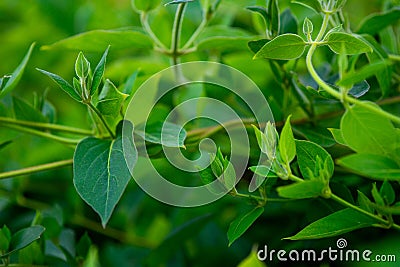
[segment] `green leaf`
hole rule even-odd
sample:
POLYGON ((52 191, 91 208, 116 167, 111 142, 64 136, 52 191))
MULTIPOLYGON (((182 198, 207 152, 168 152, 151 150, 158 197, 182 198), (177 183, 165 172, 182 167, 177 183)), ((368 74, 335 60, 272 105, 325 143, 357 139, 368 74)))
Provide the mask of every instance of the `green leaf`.
POLYGON ((270 18, 270 20, 267 26, 267 30, 268 36, 274 37, 278 35, 280 31, 280 13, 278 4, 278 0, 270 0, 266 3, 268 3, 267 8, 270 18))
POLYGON ((383 180, 400 181, 400 167, 395 161, 390 158, 380 155, 361 153, 357 153, 341 158, 337 160, 337 164, 351 171, 364 176, 374 179, 379 180, 383 180))
POLYGON ((323 191, 325 187, 325 183, 319 180, 307 180, 303 182, 300 182, 285 186, 281 186, 277 188, 277 189, 279 196, 286 198, 293 199, 301 199, 312 198, 317 197, 323 194, 323 191))
POLYGON ((307 126, 295 126, 297 127, 292 127, 297 131, 299 135, 301 135, 308 140, 314 143, 316 143, 323 147, 330 147, 334 145, 335 141, 332 136, 328 129, 321 127, 315 126, 311 127, 307 126))
MULTIPOLYGON (((341 120, 341 132, 346 144, 355 151, 361 153, 367 153, 385 155, 391 154, 395 147, 394 144, 399 144, 399 135, 392 123, 389 119, 362 106, 355 105, 347 109, 341 120)), ((367 104, 373 105, 379 108, 376 104, 372 103, 367 104)))
POLYGON ((308 178, 312 178, 307 168, 314 171, 314 176, 327 179, 331 178, 333 174, 334 170, 334 163, 330 154, 324 149, 320 146, 314 143, 307 141, 300 140, 296 140, 296 144, 297 156, 298 164, 303 177, 308 178), (324 163, 323 169, 318 165, 317 157, 320 158, 321 162, 324 163), (322 173, 326 174, 325 177, 320 177, 322 173))
POLYGON ((380 194, 384 200, 386 205, 390 205, 394 203, 396 199, 396 194, 391 184, 386 180, 385 180, 382 185, 379 192, 380 192, 380 194))
POLYGON ((176 4, 187 3, 195 1, 193 0, 175 0, 171 1, 165 4, 166 5, 176 4))
POLYGON ((95 69, 93 74, 92 85, 90 89, 90 95, 92 96, 97 90, 102 80, 104 75, 105 69, 106 60, 110 46, 108 46, 98 64, 95 69))
POLYGON ((199 170, 199 174, 203 184, 207 186, 205 187, 212 193, 216 195, 220 195, 226 192, 226 188, 224 187, 222 183, 218 183, 210 184, 216 180, 216 177, 214 173, 211 168, 206 168, 200 171, 199 170))
POLYGON ((249 169, 256 174, 262 177, 276 177, 276 175, 272 173, 271 168, 271 163, 268 167, 268 165, 264 165, 254 166, 250 167, 249 169))
POLYGON ((139 49, 151 49, 153 46, 151 39, 145 34, 139 31, 127 30, 95 30, 73 36, 62 40, 50 45, 41 47, 46 50, 48 49, 61 50, 75 50, 89 52, 103 52, 104 47, 108 47, 109 45, 115 50, 132 48, 139 49))
POLYGON ((336 11, 341 10, 344 6, 346 4, 347 0, 337 0, 335 1, 334 10, 336 11))
POLYGON ((313 24, 311 20, 306 17, 303 24, 303 32, 306 37, 311 36, 311 35, 313 31, 313 24))
POLYGON ((229 245, 230 246, 241 236, 245 233, 248 228, 257 220, 257 218, 261 216, 264 211, 264 207, 256 207, 250 211, 243 214, 242 214, 238 217, 230 224, 227 235, 228 235, 229 245))
POLYGON ((372 48, 365 42, 354 34, 350 34, 341 32, 331 32, 326 38, 327 44, 332 51, 338 54, 344 53, 348 55, 352 55, 364 53, 373 52, 372 48))
POLYGON ((204 50, 210 50, 221 49, 229 51, 245 50, 248 42, 255 38, 255 37, 243 29, 231 27, 223 25, 217 25, 208 27, 201 33, 197 39, 196 46, 197 44, 197 50, 201 51, 204 50))
POLYGON ((162 0, 132 0, 131 3, 134 10, 138 12, 148 12, 155 9, 161 5, 162 0))
POLYGON ((297 240, 317 239, 330 237, 337 236, 362 228, 373 226, 376 222, 375 220, 361 213, 349 208, 347 208, 336 212, 316 221, 307 226, 302 230, 295 235, 284 239, 297 240))
POLYGON ((5 224, 1 230, 0 228, 0 251, 8 251, 10 245, 11 237, 11 233, 9 229, 8 229, 6 225, 5 224))
POLYGON ((384 206, 385 205, 384 201, 377 188, 376 183, 374 183, 371 191, 373 198, 376 204, 380 206, 384 206))
POLYGON ((76 252, 77 256, 81 257, 84 259, 86 258, 89 252, 90 247, 92 246, 92 241, 86 231, 84 234, 79 240, 76 246, 76 252))
POLYGON ((322 11, 322 7, 320 1, 316 0, 293 0, 290 2, 302 5, 313 10, 317 12, 321 12, 322 11))
POLYGON ((156 123, 144 124, 138 125, 137 129, 135 130, 135 134, 139 135, 146 141, 152 143, 161 144, 167 147, 184 147, 184 142, 186 138, 186 132, 184 128, 178 125, 168 122, 154 122, 156 123), (144 130, 144 126, 147 128, 144 130))
POLYGON ((295 59, 301 57, 304 52, 306 45, 305 41, 299 36, 295 34, 284 34, 275 38, 269 42, 264 45, 257 53, 254 57, 254 59, 261 58, 275 59, 284 60, 288 60, 295 59))
POLYGON ((47 120, 41 112, 33 107, 32 105, 21 99, 16 97, 12 97, 13 108, 16 119, 20 120, 38 122, 47 122, 47 120))
POLYGON ((332 134, 336 142, 339 144, 347 146, 347 145, 344 139, 343 138, 342 133, 340 129, 328 128, 328 129, 332 134))
POLYGON ((116 140, 103 140, 92 137, 85 138, 77 145, 74 156, 74 165, 73 169, 74 175, 73 179, 74 185, 81 198, 86 202, 98 213, 101 218, 104 227, 107 223, 115 207, 122 195, 131 177, 131 173, 137 160, 137 151, 133 141, 132 133, 133 131, 133 126, 129 121, 124 121, 119 124, 116 131, 117 135, 116 140), (122 127, 123 123, 127 124, 122 127))
POLYGON ((9 256, 9 255, 18 251, 26 247, 41 237, 41 236, 45 230, 45 228, 41 226, 37 225, 22 229, 15 233, 11 238, 8 252, 0 256, 0 258, 2 257, 9 256))
POLYGON ((357 33, 364 33, 372 35, 374 35, 384 29, 388 26, 392 24, 393 24, 400 19, 400 8, 398 7, 397 7, 383 13, 380 13, 372 14, 368 16, 361 22, 358 31, 357 29, 357 33))
POLYGON ((35 43, 32 43, 28 51, 19 65, 14 71, 11 75, 11 76, 6 79, 3 78, 2 82, 0 84, 0 99, 6 95, 8 93, 14 89, 20 80, 23 74, 32 52, 35 45, 35 43))
POLYGON ((266 267, 266 264, 265 264, 261 261, 258 259, 257 252, 256 250, 252 250, 250 254, 241 262, 239 263, 238 267, 266 267))
POLYGON ((267 154, 268 152, 268 143, 266 135, 261 131, 254 125, 252 125, 252 126, 254 130, 259 147, 263 153, 267 154))
POLYGON ((252 41, 248 42, 248 46, 253 53, 255 54, 259 52, 265 44, 269 42, 269 40, 267 39, 259 39, 261 40, 252 41))
POLYGON ((62 90, 68 94, 75 100, 79 102, 81 102, 81 98, 80 96, 70 84, 61 77, 55 74, 48 72, 44 70, 40 69, 36 69, 49 77, 55 82, 57 83, 62 90))
POLYGON ((78 55, 78 56, 75 63, 75 72, 78 78, 79 77, 80 79, 84 79, 89 75, 90 69, 90 64, 82 52, 81 51, 78 55))
POLYGON ((375 209, 373 208, 373 204, 371 200, 366 196, 365 195, 365 194, 360 191, 358 191, 358 203, 362 209, 363 209, 371 213, 374 213, 375 209))
POLYGON ((280 17, 280 30, 279 34, 291 33, 296 34, 297 32, 298 25, 297 20, 291 11, 290 8, 286 8, 281 14, 280 17))
POLYGON ((0 150, 3 149, 7 146, 13 142, 14 141, 9 140, 1 143, 0 144, 0 150))
POLYGON ((296 145, 295 141, 291 127, 290 122, 291 114, 287 119, 281 133, 279 141, 279 151, 281 158, 285 163, 289 163, 295 158, 296 154, 296 145))
POLYGON ((260 14, 267 26, 270 21, 270 17, 267 12, 267 9, 265 7, 255 6, 248 6, 250 7, 246 7, 246 9, 256 13, 260 14))
POLYGON ((365 66, 359 70, 345 74, 342 78, 337 84, 340 86, 350 87, 357 83, 361 82, 370 77, 376 75, 377 72, 381 72, 389 66, 389 61, 379 61, 371 63, 365 66))

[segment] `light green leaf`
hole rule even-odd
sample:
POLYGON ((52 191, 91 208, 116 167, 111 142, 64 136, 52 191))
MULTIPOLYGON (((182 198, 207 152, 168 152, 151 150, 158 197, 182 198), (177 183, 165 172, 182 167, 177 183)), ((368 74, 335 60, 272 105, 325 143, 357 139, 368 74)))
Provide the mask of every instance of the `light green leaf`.
POLYGON ((293 0, 290 2, 302 5, 313 10, 317 12, 321 12, 322 11, 322 7, 320 1, 316 0, 293 0))
MULTIPOLYGON (((367 153, 385 155, 391 154, 394 149, 400 144, 399 135, 392 123, 389 119, 362 106, 356 105, 348 108, 341 121, 341 132, 346 144, 355 151, 361 153, 367 153)), ((379 108, 376 104, 372 103, 367 104, 374 105, 379 108)))
POLYGON ((394 203, 396 199, 396 194, 391 184, 386 180, 385 180, 382 185, 379 192, 380 192, 380 194, 384 200, 386 205, 390 205, 394 203))
POLYGON ((155 9, 159 6, 161 5, 162 0, 132 0, 131 3, 134 10, 140 13, 141 12, 148 12, 155 9))
POLYGON ((373 52, 372 48, 365 42, 354 34, 350 34, 341 32, 331 32, 326 38, 327 44, 332 51, 338 54, 344 53, 344 52, 348 55, 352 55, 364 53, 373 52))
POLYGON ((358 191, 358 203, 361 208, 371 213, 374 213, 375 209, 373 208, 373 204, 371 200, 366 196, 365 195, 365 194, 360 191, 358 191))
POLYGON ((325 185, 322 181, 318 180, 305 180, 307 181, 295 183, 290 185, 278 187, 277 189, 279 196, 286 198, 293 199, 301 199, 312 198, 317 197, 323 194, 323 191, 325 187, 325 185))
POLYGON ((78 55, 78 56, 75 63, 75 72, 78 78, 79 77, 80 79, 84 79, 89 75, 90 69, 90 64, 82 52, 81 51, 78 55))
POLYGON ((198 50, 209 50, 222 49, 230 51, 242 50, 246 50, 247 43, 255 38, 248 32, 242 29, 238 28, 230 27, 223 25, 217 25, 208 27, 202 32, 197 39, 196 45, 198 50))
POLYGON ((250 211, 243 214, 242 214, 238 217, 230 224, 227 235, 228 235, 229 245, 230 246, 241 236, 245 233, 245 232, 257 219, 257 218, 261 216, 264 211, 264 207, 256 207, 250 211))
POLYGON ((187 3, 195 1, 193 0, 175 0, 171 1, 165 4, 166 5, 176 4, 187 3))
POLYGON ((81 102, 81 98, 79 94, 75 91, 74 87, 72 86, 66 81, 61 77, 55 74, 48 72, 44 70, 40 69, 36 69, 49 77, 55 82, 59 85, 60 88, 68 94, 75 100, 79 102, 81 102))
POLYGON ((70 37, 57 42, 51 45, 43 46, 42 49, 49 50, 47 49, 62 50, 75 50, 89 52, 103 52, 104 47, 111 46, 113 50, 128 49, 128 48, 143 49, 151 49, 153 46, 151 39, 145 34, 139 31, 127 30, 94 30, 70 37))
POLYGON ((375 202, 378 206, 383 206, 385 205, 384 201, 377 188, 376 183, 374 183, 372 188, 371 193, 375 202))
POLYGON ((395 161, 390 158, 380 155, 361 153, 357 153, 341 158, 337 160, 337 164, 351 171, 364 176, 377 180, 385 180, 400 181, 400 167, 395 161))
POLYGON ((23 74, 32 52, 35 45, 35 43, 32 43, 28 51, 23 59, 19 65, 14 71, 9 78, 8 76, 7 79, 3 79, 0 83, 0 99, 6 95, 8 93, 14 89, 20 80, 23 74))
POLYGON ((267 154, 268 152, 268 144, 266 135, 261 131, 254 125, 252 125, 252 126, 254 130, 259 147, 263 153, 267 154))
POLYGON ((278 0, 269 0, 268 2, 267 9, 269 13, 270 19, 269 24, 268 22, 267 28, 268 36, 274 37, 278 35, 280 31, 280 13, 278 4, 278 0))
POLYGON ((306 37, 311 36, 311 35, 313 31, 313 24, 311 20, 306 17, 303 24, 303 32, 306 37))
POLYGON ((279 151, 281 158, 285 163, 289 163, 295 158, 296 154, 296 146, 295 141, 291 127, 290 122, 291 114, 287 119, 281 133, 279 141, 279 151))
MULTIPOLYGON (((311 178, 307 169, 308 168, 312 170, 317 170, 318 166, 316 158, 319 157, 322 162, 326 162, 326 170, 328 178, 332 177, 334 170, 334 163, 330 154, 324 149, 320 146, 314 143, 307 141, 300 140, 296 140, 297 159, 299 167, 303 177, 307 178, 311 178)), ((320 170, 316 173, 314 175, 318 176, 320 170)))
POLYGON ((269 165, 265 165, 253 166, 249 168, 251 171, 258 175, 262 177, 277 177, 271 170, 271 164, 269 165))
POLYGON ((74 175, 73 179, 74 185, 81 198, 86 202, 98 213, 101 218, 104 227, 107 223, 115 207, 122 195, 131 177, 132 170, 137 160, 137 151, 133 141, 132 133, 133 131, 133 126, 130 122, 126 121, 120 123, 117 128, 117 138, 114 140, 103 140, 92 137, 85 138, 77 145, 74 156, 74 165, 73 169, 74 175), (122 130, 126 131, 123 135, 122 130), (122 127, 123 123, 127 124, 122 127))
POLYGON ((45 230, 46 229, 42 226, 37 225, 22 229, 15 233, 12 237, 10 243, 8 252, 2 255, 0 255, 0 258, 7 256, 20 250, 26 247, 41 237, 41 236, 45 230))
POLYGON ((339 144, 347 146, 347 145, 344 139, 343 138, 342 133, 340 129, 328 128, 328 129, 332 134, 336 142, 339 144))
POLYGON ((105 69, 106 60, 110 46, 108 46, 98 64, 95 69, 93 74, 92 85, 90 89, 90 95, 92 96, 97 90, 102 80, 104 75, 105 69))
POLYGON ((257 6, 248 6, 250 7, 246 7, 246 9, 259 14, 261 15, 263 19, 267 26, 270 21, 270 17, 267 12, 267 9, 265 7, 257 6))
POLYGON ((295 235, 284 239, 297 240, 317 239, 330 237, 337 236, 362 228, 373 226, 373 224, 377 223, 375 220, 361 213, 349 208, 347 208, 336 212, 316 221, 307 226, 302 230, 295 235))
POLYGON ((337 11, 342 9, 346 3, 348 1, 346 0, 337 0, 335 1, 334 10, 336 10, 337 11))
POLYGON ((263 58, 285 60, 289 60, 298 58, 302 56, 304 52, 306 45, 305 41, 299 36, 295 34, 284 34, 275 38, 269 42, 264 45, 257 53, 254 57, 255 59, 259 58, 263 58))
POLYGON ((139 125, 135 131, 135 134, 139 135, 146 141, 152 143, 161 144, 167 147, 184 147, 184 142, 186 138, 186 132, 184 128, 178 125, 172 123, 166 122, 156 122, 145 125, 146 129, 144 131, 144 124, 139 125))
POLYGON ((266 267, 266 264, 265 264, 261 261, 258 259, 257 252, 256 250, 252 250, 250 254, 250 255, 247 256, 243 261, 239 263, 238 267, 266 267))
POLYGON ((383 13, 378 13, 372 14, 368 16, 361 22, 358 31, 357 29, 357 33, 364 33, 368 34, 373 35, 379 32, 384 29, 388 26, 394 23, 400 19, 400 8, 398 7, 397 7, 383 13))

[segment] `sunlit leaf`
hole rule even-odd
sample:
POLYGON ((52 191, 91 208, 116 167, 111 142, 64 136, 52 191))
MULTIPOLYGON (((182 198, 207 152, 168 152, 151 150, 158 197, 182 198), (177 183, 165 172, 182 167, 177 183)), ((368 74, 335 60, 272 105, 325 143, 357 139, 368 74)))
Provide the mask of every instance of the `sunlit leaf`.
POLYGON ((264 207, 256 207, 250 211, 240 215, 230 224, 227 235, 228 235, 229 245, 230 246, 241 236, 245 233, 248 228, 257 220, 257 218, 261 216, 264 211, 264 207))
POLYGON ((294 34, 284 34, 277 37, 264 45, 257 53, 253 58, 263 58, 284 60, 288 60, 295 59, 301 57, 304 52, 306 45, 305 41, 299 36, 294 34))

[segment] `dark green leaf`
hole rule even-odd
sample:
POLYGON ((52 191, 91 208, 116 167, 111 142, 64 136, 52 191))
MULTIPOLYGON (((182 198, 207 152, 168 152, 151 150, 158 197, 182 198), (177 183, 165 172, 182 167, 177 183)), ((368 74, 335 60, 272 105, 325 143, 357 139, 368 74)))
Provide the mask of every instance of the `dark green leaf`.
POLYGON ((372 14, 368 16, 362 21, 358 30, 357 29, 357 33, 364 33, 373 35, 379 32, 383 29, 392 24, 393 24, 400 19, 400 8, 398 7, 383 13, 372 14))
POLYGON ((178 125, 172 123, 166 122, 154 122, 156 123, 145 124, 146 130, 143 129, 145 125, 139 125, 135 131, 135 133, 142 137, 145 141, 152 143, 161 144, 167 147, 184 147, 184 143, 186 136, 186 132, 184 128, 178 125))
POLYGON ((384 180, 386 179, 396 181, 400 181, 400 167, 395 161, 390 158, 380 155, 369 154, 361 153, 357 153, 359 154, 354 154, 341 158, 337 160, 337 164, 356 173, 373 179, 380 180, 384 180))
POLYGON ((303 199, 317 197, 323 194, 323 189, 324 191, 325 186, 324 182, 317 180, 307 180, 303 182, 298 182, 290 185, 278 187, 277 189, 279 196, 286 198, 293 199, 303 199))
POLYGON ((388 67, 389 63, 388 61, 378 61, 367 65, 362 68, 361 69, 354 72, 346 73, 345 75, 337 84, 341 86, 350 87, 354 84, 361 82, 370 77, 376 75, 376 73, 382 71, 388 67))
POLYGON ((43 115, 39 110, 35 109, 32 105, 28 103, 23 100, 16 97, 12 97, 13 108, 16 119, 27 121, 42 122, 47 122, 46 118, 43 115))
POLYGON ((371 213, 374 213, 373 203, 371 201, 365 194, 360 191, 358 191, 358 204, 359 204, 361 208, 371 213))
POLYGON ((117 128, 117 138, 114 140, 103 140, 92 137, 86 138, 80 142, 76 148, 74 156, 74 174, 73 181, 76 189, 80 196, 100 215, 104 227, 107 223, 115 207, 122 195, 131 177, 131 173, 137 160, 137 151, 133 141, 132 132, 133 134, 133 126, 130 122, 126 121, 120 123, 117 128))
POLYGON ((13 142, 14 141, 9 140, 1 143, 0 144, 0 150, 3 149, 7 146, 13 142))
POLYGON ((396 194, 391 184, 386 180, 385 180, 382 185, 379 192, 380 192, 380 194, 385 201, 386 206, 387 205, 389 205, 393 204, 396 199, 396 194))
POLYGON ((261 50, 261 49, 265 44, 269 42, 269 40, 267 39, 259 39, 261 40, 252 41, 248 42, 248 46, 252 52, 256 54, 257 52, 261 50))
POLYGON ((108 46, 103 55, 101 59, 95 69, 93 75, 92 85, 90 91, 90 95, 92 96, 97 90, 102 80, 104 75, 105 69, 106 60, 110 46, 108 46))
POLYGON ((365 42, 354 34, 350 34, 341 32, 331 32, 326 38, 327 44, 332 51, 338 54, 344 53, 348 55, 352 55, 364 53, 373 52, 372 48, 365 42))
POLYGON ((375 202, 378 206, 383 206, 385 205, 384 201, 377 188, 376 183, 374 183, 372 188, 371 193, 375 202))
MULTIPOLYGON (((362 153, 380 154, 383 155, 391 154, 395 148, 394 144, 399 144, 399 135, 390 120, 387 118, 362 106, 356 105, 350 107, 343 116, 341 122, 341 130, 343 138, 348 146, 357 152, 362 153)), ((379 108, 376 104, 372 103, 367 104, 374 105, 379 108)))
POLYGON ((274 37, 278 35, 280 31, 280 13, 278 4, 278 0, 268 0, 268 3, 267 8, 270 18, 270 20, 267 26, 268 37, 269 36, 274 37))
POLYGON ((230 225, 227 233, 229 242, 229 246, 231 246, 235 240, 236 240, 245 233, 245 232, 257 219, 257 218, 261 216, 264 211, 264 207, 256 207, 250 211, 243 214, 242 214, 233 221, 230 225))
POLYGON ((35 43, 32 43, 28 51, 23 59, 19 65, 14 71, 11 75, 12 76, 8 77, 1 82, 0 91, 0 99, 9 92, 13 90, 16 86, 20 80, 24 72, 26 66, 30 58, 32 52, 35 45, 35 43))
POLYGON ((293 34, 284 34, 277 37, 264 45, 257 53, 253 58, 263 58, 284 60, 288 60, 295 59, 301 57, 304 52, 306 45, 307 45, 301 37, 297 35, 293 34))
POLYGON ((291 114, 287 119, 281 133, 279 141, 279 152, 282 159, 285 163, 289 163, 295 158, 296 154, 296 146, 295 141, 291 127, 290 122, 291 114))
POLYGON ((295 127, 295 128, 299 134, 306 138, 308 140, 314 143, 316 143, 323 147, 329 147, 335 144, 335 141, 332 136, 328 129, 320 127, 316 127, 316 126, 312 127, 300 126, 295 127))
POLYGON ((104 47, 111 46, 113 50, 125 49, 129 48, 144 49, 151 49, 153 46, 151 39, 147 35, 143 33, 138 31, 126 30, 95 30, 73 36, 50 45, 42 47, 43 49, 72 50, 81 50, 87 52, 103 52, 104 47))
MULTIPOLYGON (((304 178, 311 178, 307 169, 308 168, 315 171, 318 167, 316 158, 318 157, 325 163, 326 161, 326 171, 330 179, 333 174, 334 170, 334 163, 330 154, 324 149, 318 145, 314 143, 307 141, 300 140, 296 140, 297 158, 300 170, 304 178)), ((315 175, 319 175, 319 173, 315 173, 315 175)))
POLYGON ((270 21, 270 17, 267 12, 267 9, 265 7, 255 6, 246 7, 246 9, 259 14, 260 14, 264 20, 264 21, 268 26, 268 24, 270 21))
POLYGON ((16 252, 24 248, 29 245, 33 242, 40 238, 40 237, 43 233, 45 230, 45 228, 41 226, 37 225, 22 229, 17 232, 12 236, 8 252, 0 256, 0 257, 4 257, 16 252))
POLYGON ((302 5, 313 10, 317 12, 321 12, 322 11, 322 7, 320 2, 317 0, 293 0, 290 2, 302 5))
POLYGON ((297 34, 297 30, 298 24, 296 19, 289 8, 288 8, 282 12, 280 18, 280 30, 279 34, 283 34, 290 33, 297 34))
POLYGON ((3 228, 0 229, 0 251, 8 251, 10 245, 11 237, 11 233, 9 229, 4 224, 3 228))
POLYGON ((57 75, 46 71, 41 69, 36 69, 39 71, 48 76, 59 85, 59 87, 77 101, 81 102, 81 98, 80 96, 70 84, 61 77, 57 75))
POLYGON ((312 223, 295 235, 285 239, 294 240, 319 239, 322 238, 337 236, 362 228, 373 226, 376 222, 375 220, 361 213, 349 208, 347 208, 329 215, 312 223))
POLYGON ((200 171, 199 170, 199 174, 203 184, 206 185, 207 189, 212 193, 216 195, 220 195, 224 193, 226 193, 226 189, 222 183, 213 183, 216 179, 216 177, 214 173, 211 168, 206 168, 200 171))
POLYGON ((86 231, 85 234, 81 237, 76 246, 76 250, 77 256, 79 256, 85 259, 87 256, 90 248, 92 244, 92 241, 86 231))

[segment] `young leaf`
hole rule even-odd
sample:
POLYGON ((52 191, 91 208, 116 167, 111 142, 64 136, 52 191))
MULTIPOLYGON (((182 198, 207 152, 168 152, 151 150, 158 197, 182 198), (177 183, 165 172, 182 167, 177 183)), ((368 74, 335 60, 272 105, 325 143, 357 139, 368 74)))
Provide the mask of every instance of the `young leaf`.
POLYGON ((0 88, 0 99, 6 95, 6 94, 14 89, 20 80, 23 74, 32 52, 35 45, 35 43, 32 43, 28 51, 23 59, 19 65, 10 76, 6 80, 2 80, 0 88))
POLYGON ((321 4, 319 0, 293 0, 290 2, 302 5, 315 11, 316 12, 322 12, 322 8, 321 4))
POLYGON ((167 122, 161 123, 163 122, 154 122, 156 123, 147 124, 145 125, 146 129, 144 129, 144 125, 138 125, 137 130, 135 130, 135 134, 139 135, 146 141, 152 143, 161 144, 167 147, 184 147, 184 142, 186 138, 186 132, 184 128, 178 125, 171 123, 167 122))
POLYGON ((374 210, 372 201, 366 196, 365 195, 365 194, 360 191, 358 191, 358 203, 362 209, 363 209, 371 213, 374 213, 375 210, 374 210))
POLYGON ((307 226, 302 230, 295 235, 284 239, 295 240, 318 239, 323 238, 337 236, 362 228, 373 226, 376 222, 375 220, 361 213, 349 208, 344 209, 329 215, 314 222, 307 226))
POLYGON ((341 158, 337 160, 337 164, 351 171, 364 176, 374 179, 379 180, 383 180, 400 181, 400 167, 395 161, 390 158, 380 155, 361 153, 357 153, 341 158))
POLYGON ((200 171, 199 170, 200 177, 204 185, 206 185, 207 189, 212 193, 216 195, 220 195, 226 193, 226 189, 223 185, 222 183, 213 183, 216 179, 216 177, 214 173, 211 168, 206 168, 200 171))
POLYGON ((104 47, 110 46, 115 50, 131 48, 142 49, 150 49, 154 46, 151 40, 146 34, 138 31, 126 30, 93 30, 64 39, 55 43, 51 45, 43 46, 42 49, 49 50, 47 49, 62 50, 70 50, 90 52, 103 52, 104 47))
POLYGON ((11 237, 11 233, 9 229, 8 229, 6 225, 5 224, 1 230, 0 228, 0 251, 8 251, 10 245, 11 237))
POLYGON ((385 205, 384 201, 377 188, 376 183, 374 183, 371 191, 373 197, 376 204, 380 206, 384 206, 385 205))
POLYGON ((289 163, 293 160, 296 155, 296 146, 295 141, 291 127, 290 122, 291 114, 287 119, 281 133, 279 141, 279 152, 282 159, 285 163, 289 163))
POLYGON ((288 60, 295 59, 301 57, 304 52, 306 45, 305 41, 299 36, 295 34, 284 34, 275 38, 269 42, 264 45, 257 53, 254 57, 254 59, 261 58, 275 59, 284 60, 288 60))
POLYGON ((254 130, 259 147, 263 153, 268 154, 268 143, 266 135, 255 126, 253 124, 252 126, 254 130))
POLYGON ((11 238, 8 252, 2 255, 0 255, 0 258, 3 257, 7 256, 20 250, 31 244, 33 242, 40 238, 43 233, 45 230, 45 228, 39 225, 35 225, 27 228, 22 229, 15 233, 11 238))
POLYGON ((347 145, 344 139, 343 138, 342 134, 340 129, 328 128, 328 129, 332 134, 336 142, 339 144, 347 146, 347 145))
POLYGON ((303 24, 303 31, 304 35, 308 38, 312 34, 313 30, 313 22, 312 24, 311 20, 306 17, 303 24))
POLYGON ((270 20, 267 26, 268 37, 269 36, 274 37, 278 35, 280 31, 280 13, 278 4, 278 0, 270 0, 268 1, 267 10, 270 17, 270 20))
POLYGON ((364 53, 373 52, 372 48, 365 42, 359 38, 355 35, 350 34, 341 32, 331 32, 326 38, 327 44, 332 51, 338 54, 344 53, 344 50, 347 55, 352 55, 364 53))
POLYGON ((133 134, 133 126, 129 121, 124 121, 119 124, 117 128, 117 138, 114 140, 103 140, 92 137, 84 138, 77 146, 74 155, 73 179, 74 185, 81 198, 86 202, 98 213, 101 218, 104 227, 107 223, 115 207, 122 195, 131 177, 131 173, 137 160, 137 151, 133 141, 132 132, 133 134), (124 129, 125 133, 121 133, 124 129))
MULTIPOLYGON (((311 178, 307 169, 308 168, 312 170, 317 170, 317 163, 316 158, 319 157, 322 162, 326 162, 326 171, 329 179, 333 175, 334 169, 334 163, 330 154, 324 149, 318 145, 314 143, 307 141, 300 140, 296 140, 297 160, 300 170, 304 178, 311 178)), ((314 173, 314 175, 319 175, 319 171, 318 173, 314 173)))
POLYGON ((82 52, 81 51, 78 55, 78 56, 75 63, 75 72, 78 78, 79 77, 81 79, 86 79, 89 74, 90 70, 90 64, 82 52))
POLYGON ((395 23, 396 21, 400 19, 400 8, 398 7, 397 7, 383 13, 372 14, 368 16, 361 22, 358 31, 357 29, 357 33, 363 33, 367 34, 374 35, 384 29, 388 26, 395 23))
MULTIPOLYGON (((385 155, 392 154, 395 147, 392 144, 399 144, 399 135, 396 130, 391 121, 385 117, 370 110, 362 106, 355 105, 347 109, 341 120, 341 132, 346 144, 355 151, 359 153, 365 153, 385 155)), ((377 105, 373 103, 368 103, 371 105, 377 105)))
POLYGON ((346 4, 347 0, 337 0, 335 1, 334 10, 337 11, 341 10, 344 6, 346 4))
POLYGON ((134 10, 138 12, 148 12, 155 9, 159 6, 161 5, 162 0, 132 0, 131 3, 134 10))
POLYGON ((92 96, 97 90, 99 86, 104 75, 105 69, 106 60, 110 46, 108 46, 99 62, 94 71, 92 82, 92 85, 90 89, 90 95, 92 96))
POLYGON ((252 210, 243 214, 242 214, 238 217, 230 224, 227 235, 228 235, 229 245, 230 246, 241 236, 245 233, 245 232, 257 219, 257 218, 261 216, 264 211, 264 207, 257 207, 252 210))
POLYGON ((317 197, 323 194, 323 191, 325 187, 325 183, 319 180, 307 180, 307 181, 295 183, 290 185, 278 187, 277 189, 279 196, 286 198, 293 199, 301 199, 312 198, 317 197))
POLYGON ((66 81, 61 77, 55 74, 48 72, 44 70, 40 69, 36 69, 49 77, 58 84, 60 88, 68 94, 75 100, 79 102, 81 102, 81 98, 72 86, 66 81))
POLYGON ((248 6, 250 7, 246 7, 246 9, 256 13, 260 14, 266 24, 267 25, 268 25, 270 21, 270 17, 267 12, 267 9, 263 7, 257 6, 248 6))
POLYGON ((271 163, 269 163, 270 165, 265 165, 253 166, 249 168, 251 171, 258 175, 262 177, 276 177, 276 175, 272 173, 271 169, 271 163))
POLYGON ((385 180, 382 185, 379 192, 380 194, 384 200, 386 205, 390 205, 393 204, 396 198, 396 194, 391 184, 386 180, 385 180))
POLYGON ((12 97, 13 108, 16 119, 27 121, 40 122, 47 122, 47 120, 41 112, 33 107, 32 105, 21 99, 16 97, 12 97))

